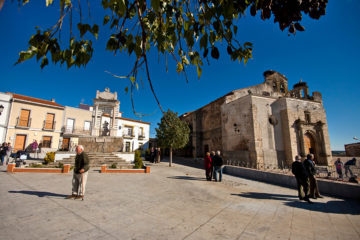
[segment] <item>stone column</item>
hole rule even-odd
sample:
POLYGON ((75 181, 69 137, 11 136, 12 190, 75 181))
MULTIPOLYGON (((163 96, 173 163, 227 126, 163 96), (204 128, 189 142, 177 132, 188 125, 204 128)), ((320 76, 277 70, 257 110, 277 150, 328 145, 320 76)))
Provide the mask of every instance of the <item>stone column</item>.
POLYGON ((98 136, 98 128, 99 130, 97 122, 98 109, 98 105, 95 105, 95 113, 93 125, 92 132, 92 136, 98 136))
POLYGON ((301 157, 305 157, 305 151, 304 136, 303 131, 302 124, 300 119, 297 119, 299 120, 295 120, 297 121, 295 122, 298 135, 299 139, 300 149, 301 152, 300 153, 301 157))

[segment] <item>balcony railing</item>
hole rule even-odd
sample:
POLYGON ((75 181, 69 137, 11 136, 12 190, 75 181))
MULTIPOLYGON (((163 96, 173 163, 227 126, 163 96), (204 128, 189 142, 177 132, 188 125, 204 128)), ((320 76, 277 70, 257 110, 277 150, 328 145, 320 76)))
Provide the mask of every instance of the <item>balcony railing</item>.
POLYGON ((84 135, 88 136, 91 135, 91 127, 90 129, 86 129, 86 131, 84 128, 78 127, 68 126, 64 126, 62 129, 62 133, 65 134, 80 135, 84 135))
POLYGON ((143 134, 142 134, 138 136, 139 141, 140 140, 145 139, 145 135, 143 134))
POLYGON ((32 118, 26 119, 28 120, 23 120, 18 117, 16 123, 16 128, 30 128, 31 124, 31 122, 32 118))
POLYGON ((43 130, 48 131, 54 131, 55 129, 56 121, 48 121, 44 120, 43 125, 43 130))
POLYGON ((134 133, 133 132, 125 131, 123 133, 123 137, 126 138, 133 138, 136 136, 132 134, 134 133))

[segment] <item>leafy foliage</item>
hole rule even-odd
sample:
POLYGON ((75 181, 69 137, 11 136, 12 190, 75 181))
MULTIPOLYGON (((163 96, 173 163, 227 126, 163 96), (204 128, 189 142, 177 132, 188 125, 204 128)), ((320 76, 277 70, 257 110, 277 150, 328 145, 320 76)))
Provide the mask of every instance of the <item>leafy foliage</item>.
POLYGON ((187 124, 179 119, 177 116, 177 114, 170 110, 168 110, 161 119, 161 123, 158 123, 158 128, 155 129, 156 131, 158 143, 159 147, 168 148, 176 149, 184 147, 188 143, 190 130, 187 124))
MULTIPOLYGON (((137 78, 138 71, 144 69, 154 96, 161 110, 161 106, 152 87, 147 57, 150 49, 157 49, 159 55, 169 56, 176 61, 176 72, 186 74, 186 69, 191 66, 196 68, 198 77, 202 75, 202 68, 205 58, 208 62, 210 56, 214 59, 218 59, 222 56, 218 47, 225 44, 227 53, 232 61, 247 62, 252 56, 253 47, 251 42, 240 43, 236 38, 238 31, 237 21, 244 16, 249 8, 252 16, 259 14, 262 20, 273 18, 274 22, 279 24, 281 30, 288 29, 289 35, 306 29, 300 24, 303 14, 307 14, 314 19, 319 19, 325 12, 328 0, 193 0, 102 0, 101 4, 106 14, 102 22, 103 27, 107 26, 111 29, 105 48, 115 54, 119 52, 137 57, 132 69, 127 76, 120 78, 129 78, 131 82, 131 90, 138 87, 137 78), (140 67, 145 63, 145 69, 140 67)), ((40 67, 42 68, 49 64, 49 57, 53 63, 67 64, 67 68, 86 66, 93 54, 92 37, 97 38, 99 33, 100 25, 83 23, 81 6, 90 6, 88 0, 59 0, 60 16, 58 21, 53 27, 43 31, 38 29, 36 33, 30 38, 28 50, 20 52, 17 64, 36 56, 37 61, 41 60, 40 67), (65 18, 69 18, 70 39, 68 44, 60 44, 59 37, 54 36, 61 29, 65 18), (76 13, 80 14, 77 26, 78 32, 72 32, 73 3, 78 5, 76 13)), ((55 0, 46 0, 46 6, 54 5, 55 0)), ((17 0, 25 5, 30 0, 17 0)))
POLYGON ((134 161, 134 168, 138 169, 143 168, 143 164, 141 156, 141 152, 140 150, 136 150, 134 154, 135 154, 134 161))
POLYGON ((54 162, 55 158, 55 152, 47 152, 45 157, 44 160, 44 164, 48 164, 52 162, 54 162))

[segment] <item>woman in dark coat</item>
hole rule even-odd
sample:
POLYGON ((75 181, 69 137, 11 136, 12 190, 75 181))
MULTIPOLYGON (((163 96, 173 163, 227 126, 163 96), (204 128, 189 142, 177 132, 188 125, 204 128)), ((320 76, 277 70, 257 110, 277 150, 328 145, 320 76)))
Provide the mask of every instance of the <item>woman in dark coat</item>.
POLYGON ((207 152, 205 157, 204 160, 204 165, 206 176, 207 181, 211 181, 212 177, 212 160, 210 156, 210 154, 211 153, 207 152))

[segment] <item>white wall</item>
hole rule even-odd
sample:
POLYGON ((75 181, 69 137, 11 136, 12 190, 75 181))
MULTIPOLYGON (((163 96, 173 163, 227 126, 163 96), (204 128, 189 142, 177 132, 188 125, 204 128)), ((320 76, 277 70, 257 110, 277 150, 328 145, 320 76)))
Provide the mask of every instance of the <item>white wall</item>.
POLYGON ((117 136, 122 137, 124 136, 124 132, 127 128, 124 126, 132 126, 133 128, 133 133, 134 137, 132 138, 124 138, 124 149, 123 149, 125 152, 125 142, 130 142, 131 150, 132 151, 138 149, 139 145, 139 143, 142 143, 145 150, 148 146, 149 137, 150 131, 150 125, 144 123, 122 119, 117 119, 118 123, 117 136), (141 126, 143 129, 143 134, 145 137, 141 139, 139 139, 140 130, 141 126))
POLYGON ((0 143, 2 143, 5 141, 6 133, 6 129, 8 125, 9 117, 10 116, 11 104, 10 100, 12 97, 11 95, 4 93, 0 92, 0 106, 1 104, 4 108, 3 111, 0 116, 0 143))

